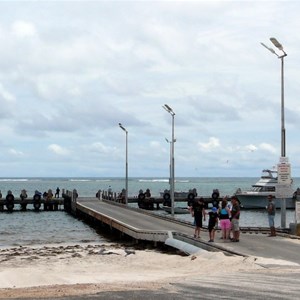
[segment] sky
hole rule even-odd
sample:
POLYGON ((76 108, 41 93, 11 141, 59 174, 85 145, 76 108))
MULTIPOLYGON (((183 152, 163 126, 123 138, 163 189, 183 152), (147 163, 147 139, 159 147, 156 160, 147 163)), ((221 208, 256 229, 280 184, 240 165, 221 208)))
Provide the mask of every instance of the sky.
POLYGON ((128 132, 128 177, 169 177, 170 143, 172 139, 172 116, 162 107, 165 103, 174 110, 174 147, 175 177, 260 177, 262 169, 277 167, 281 153, 281 59, 262 46, 262 42, 282 54, 269 40, 273 36, 282 44, 287 55, 284 59, 284 109, 286 136, 286 155, 291 163, 292 177, 300 177, 300 104, 300 34, 300 2, 296 1, 0 1, 0 177, 123 177, 125 173, 126 133, 117 125, 121 123, 128 132))

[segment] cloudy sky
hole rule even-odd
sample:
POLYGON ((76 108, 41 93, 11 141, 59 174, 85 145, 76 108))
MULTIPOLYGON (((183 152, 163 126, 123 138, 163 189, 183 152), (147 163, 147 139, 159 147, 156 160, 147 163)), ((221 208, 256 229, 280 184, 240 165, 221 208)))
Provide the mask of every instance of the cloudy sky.
POLYGON ((294 1, 73 1, 0 1, 0 131, 0 177, 49 176, 110 176, 123 177, 125 170, 125 132, 118 127, 119 121, 128 131, 128 164, 130 177, 167 177, 169 170, 170 146, 164 138, 171 140, 172 118, 162 107, 166 103, 175 111, 175 177, 232 176, 259 176, 263 168, 271 168, 278 163, 281 152, 281 92, 280 79, 281 61, 259 43, 275 48, 270 41, 270 37, 276 37, 283 45, 288 55, 285 59, 285 105, 286 153, 292 165, 292 175, 300 177, 300 83, 300 17, 300 2, 294 1))

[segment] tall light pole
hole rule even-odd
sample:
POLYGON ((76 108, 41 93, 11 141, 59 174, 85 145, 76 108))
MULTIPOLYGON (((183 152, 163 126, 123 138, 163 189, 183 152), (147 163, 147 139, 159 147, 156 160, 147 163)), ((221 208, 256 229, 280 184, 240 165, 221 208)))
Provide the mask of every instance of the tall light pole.
POLYGON ((170 190, 171 196, 171 214, 174 218, 174 200, 175 182, 175 169, 174 150, 174 144, 176 141, 174 137, 174 118, 175 114, 171 107, 166 104, 162 107, 171 115, 172 119, 172 132, 171 149, 171 153, 170 164, 171 162, 170 171, 170 186, 171 192, 170 190))
POLYGON ((172 141, 170 141, 166 138, 165 137, 166 142, 170 145, 170 156, 169 171, 169 183, 171 189, 171 185, 172 169, 172 141))
POLYGON ((128 132, 123 126, 120 122, 119 125, 119 126, 126 134, 126 157, 125 174, 125 203, 127 206, 128 202, 128 132))
MULTIPOLYGON (((287 54, 284 50, 282 44, 280 44, 276 38, 272 37, 271 36, 270 40, 276 48, 278 48, 282 53, 283 54, 279 55, 275 52, 275 50, 267 46, 263 43, 261 43, 262 45, 272 53, 276 55, 281 61, 281 157, 286 157, 286 144, 285 123, 284 102, 284 59, 287 55, 287 54)), ((281 227, 284 228, 286 227, 286 200, 287 199, 283 198, 281 204, 281 227)))

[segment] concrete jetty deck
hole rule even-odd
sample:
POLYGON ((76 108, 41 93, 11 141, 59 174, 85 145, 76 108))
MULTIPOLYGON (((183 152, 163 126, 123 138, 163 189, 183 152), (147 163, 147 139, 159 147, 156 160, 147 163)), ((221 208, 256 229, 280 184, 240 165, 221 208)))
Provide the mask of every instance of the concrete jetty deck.
POLYGON ((254 233, 241 231, 240 243, 224 242, 220 239, 220 232, 216 232, 216 238, 214 243, 209 243, 208 233, 206 229, 201 232, 201 239, 197 239, 193 238, 194 229, 191 224, 181 222, 176 220, 171 217, 166 218, 140 209, 133 209, 121 204, 106 201, 93 198, 81 198, 79 197, 76 202, 76 213, 94 218, 118 230, 122 233, 126 234, 137 240, 147 240, 155 242, 161 242, 191 254, 196 252, 201 249, 205 249, 211 251, 222 251, 229 254, 279 259, 289 261, 300 264, 300 257, 299 253, 300 245, 300 237, 292 236, 286 233, 281 233, 274 237, 268 237, 266 233, 262 233, 258 232, 254 233))

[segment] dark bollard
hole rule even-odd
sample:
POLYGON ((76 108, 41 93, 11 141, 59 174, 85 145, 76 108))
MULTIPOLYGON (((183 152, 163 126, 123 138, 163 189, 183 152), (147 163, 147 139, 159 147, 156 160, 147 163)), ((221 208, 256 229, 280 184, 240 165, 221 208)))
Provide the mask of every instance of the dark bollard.
POLYGON ((21 201, 20 205, 21 207, 21 211, 26 211, 27 205, 27 203, 25 203, 25 199, 27 199, 28 195, 27 197, 27 193, 25 189, 24 188, 21 192, 20 197, 21 201))
POLYGON ((27 207, 27 203, 22 203, 20 204, 21 208, 21 211, 26 211, 27 207))
POLYGON ((12 212, 14 207, 14 196, 10 190, 9 190, 7 195, 6 198, 6 207, 9 212, 12 212))
POLYGON ((63 194, 64 201, 63 206, 64 204, 64 211, 68 212, 69 213, 70 213, 72 209, 71 204, 72 201, 71 196, 70 196, 67 194, 63 194))
POLYGON ((9 212, 12 212, 14 208, 14 203, 12 202, 8 202, 10 203, 6 203, 6 207, 9 212))
POLYGON ((33 198, 33 206, 35 211, 39 211, 39 210, 41 206, 41 193, 36 190, 34 195, 33 198))
POLYGON ((36 201, 33 205, 35 211, 39 211, 41 206, 41 203, 37 202, 36 201))

